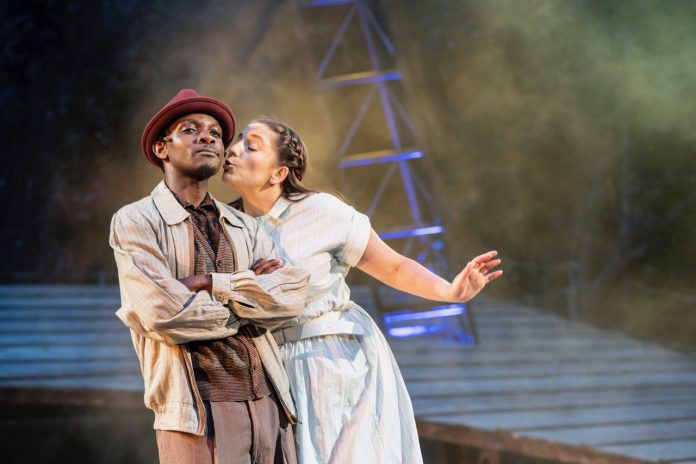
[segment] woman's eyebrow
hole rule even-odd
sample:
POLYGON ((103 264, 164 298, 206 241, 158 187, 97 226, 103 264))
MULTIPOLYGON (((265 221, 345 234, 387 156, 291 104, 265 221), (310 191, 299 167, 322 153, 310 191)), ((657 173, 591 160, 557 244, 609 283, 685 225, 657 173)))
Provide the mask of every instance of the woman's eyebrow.
POLYGON ((258 135, 254 134, 247 135, 249 139, 253 138, 258 140, 263 146, 264 144, 264 142, 262 138, 258 135))

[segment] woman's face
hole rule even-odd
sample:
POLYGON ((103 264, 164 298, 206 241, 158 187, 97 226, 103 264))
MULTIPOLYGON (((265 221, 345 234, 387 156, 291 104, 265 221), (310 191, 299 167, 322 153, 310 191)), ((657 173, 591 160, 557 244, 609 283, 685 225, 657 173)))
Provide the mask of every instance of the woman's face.
POLYGON ((239 134, 238 140, 229 150, 229 156, 223 165, 223 182, 229 185, 239 192, 263 189, 276 185, 275 176, 280 168, 276 150, 277 135, 263 123, 252 123, 239 134))

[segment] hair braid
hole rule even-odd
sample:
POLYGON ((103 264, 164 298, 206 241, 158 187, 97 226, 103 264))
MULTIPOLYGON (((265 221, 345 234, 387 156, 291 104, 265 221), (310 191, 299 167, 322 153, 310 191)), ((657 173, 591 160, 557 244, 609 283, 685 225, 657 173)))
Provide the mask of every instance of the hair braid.
POLYGON ((292 129, 286 125, 280 122, 266 118, 262 118, 254 121, 265 125, 277 135, 277 150, 280 165, 287 167, 289 171, 288 175, 284 181, 282 187, 282 193, 285 198, 295 201, 302 199, 307 195, 316 191, 304 186, 301 182, 306 172, 308 164, 308 156, 306 147, 300 136, 292 129))

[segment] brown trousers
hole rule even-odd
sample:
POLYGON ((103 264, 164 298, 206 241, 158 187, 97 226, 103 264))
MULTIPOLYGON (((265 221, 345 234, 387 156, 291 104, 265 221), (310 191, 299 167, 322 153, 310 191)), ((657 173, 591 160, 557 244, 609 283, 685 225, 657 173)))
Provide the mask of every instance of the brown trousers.
POLYGON ((252 401, 228 402, 205 402, 207 413, 207 436, 200 436, 176 431, 156 430, 160 464, 297 464, 297 459, 292 429, 274 395, 252 401))

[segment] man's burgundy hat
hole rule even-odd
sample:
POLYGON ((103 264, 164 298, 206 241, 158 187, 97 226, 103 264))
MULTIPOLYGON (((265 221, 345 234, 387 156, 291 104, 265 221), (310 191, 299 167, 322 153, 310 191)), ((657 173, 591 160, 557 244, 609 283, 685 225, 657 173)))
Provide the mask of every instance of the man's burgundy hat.
POLYGON ((234 137, 235 129, 235 118, 230 108, 222 102, 212 98, 201 96, 193 89, 181 89, 174 98, 155 114, 145 127, 141 140, 141 149, 146 158, 153 164, 161 168, 163 163, 154 153, 152 147, 166 128, 179 118, 189 114, 200 113, 207 114, 215 118, 220 125, 223 133, 222 139, 225 147, 231 143, 234 137))

